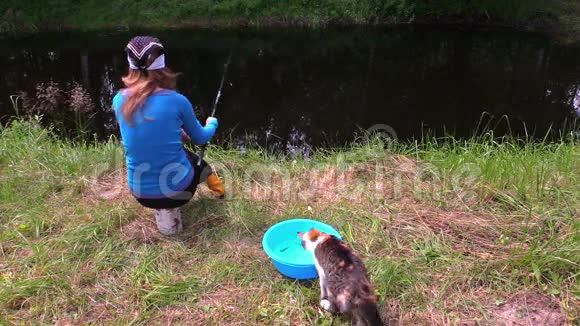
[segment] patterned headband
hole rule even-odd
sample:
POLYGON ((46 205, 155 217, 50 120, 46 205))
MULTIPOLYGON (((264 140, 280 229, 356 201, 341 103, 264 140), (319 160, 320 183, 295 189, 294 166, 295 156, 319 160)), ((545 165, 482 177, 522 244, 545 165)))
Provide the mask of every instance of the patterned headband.
POLYGON ((164 48, 159 39, 149 36, 136 36, 130 40, 126 47, 127 57, 130 69, 139 70, 155 70, 165 68, 165 61, 164 48), (159 56, 149 65, 146 63, 154 52, 154 50, 158 50, 159 56))

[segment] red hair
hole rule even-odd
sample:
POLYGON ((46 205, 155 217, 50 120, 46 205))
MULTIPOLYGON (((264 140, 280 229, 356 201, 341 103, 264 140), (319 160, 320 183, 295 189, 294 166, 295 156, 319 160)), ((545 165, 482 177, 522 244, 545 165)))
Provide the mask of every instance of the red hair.
POLYGON ((130 69, 127 75, 122 78, 122 80, 128 91, 126 96, 128 96, 122 108, 122 112, 127 123, 131 126, 133 115, 136 111, 141 109, 147 99, 157 88, 170 89, 175 89, 177 74, 166 68, 157 70, 145 71, 130 69))

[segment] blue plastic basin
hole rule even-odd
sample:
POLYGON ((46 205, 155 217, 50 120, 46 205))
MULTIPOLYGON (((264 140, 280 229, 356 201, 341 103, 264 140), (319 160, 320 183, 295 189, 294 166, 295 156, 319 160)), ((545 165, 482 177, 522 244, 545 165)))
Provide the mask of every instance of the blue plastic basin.
POLYGON ((271 258, 274 265, 279 272, 288 277, 301 280, 308 279, 315 279, 318 275, 314 263, 313 254, 303 249, 300 238, 298 237, 297 232, 307 232, 313 227, 321 231, 335 236, 342 239, 341 235, 331 226, 315 220, 307 219, 291 219, 276 224, 269 228, 264 235, 262 242, 263 248, 267 255, 271 258))

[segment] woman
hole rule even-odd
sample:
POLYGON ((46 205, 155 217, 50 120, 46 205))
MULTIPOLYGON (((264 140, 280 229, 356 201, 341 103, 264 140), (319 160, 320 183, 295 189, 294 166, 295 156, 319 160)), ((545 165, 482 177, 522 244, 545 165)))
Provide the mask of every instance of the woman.
POLYGON ((126 88, 117 93, 113 100, 113 106, 121 132, 122 141, 125 149, 129 188, 136 200, 145 207, 154 209, 158 230, 167 235, 178 233, 182 230, 180 207, 185 204, 192 198, 199 183, 209 178, 213 185, 218 181, 218 185, 213 190, 223 193, 221 182, 205 162, 198 162, 197 156, 183 148, 183 138, 190 140, 197 144, 206 144, 214 134, 218 126, 218 120, 210 116, 206 121, 205 127, 201 125, 195 116, 193 106, 186 97, 176 91, 176 74, 165 66, 164 47, 158 39, 150 36, 136 36, 126 46, 129 69, 128 75, 122 78, 126 88))

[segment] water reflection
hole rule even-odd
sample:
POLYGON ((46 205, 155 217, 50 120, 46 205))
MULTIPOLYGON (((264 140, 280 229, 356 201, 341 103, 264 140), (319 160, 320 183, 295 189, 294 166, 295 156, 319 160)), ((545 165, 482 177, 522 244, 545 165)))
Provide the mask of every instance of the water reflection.
POLYGON ((572 92, 573 98, 573 107, 575 112, 577 116, 580 116, 580 86, 577 86, 573 89, 576 90, 572 92))
MULTIPOLYGON (((114 71, 112 66, 106 65, 104 69, 104 73, 102 77, 102 85, 100 89, 99 96, 99 100, 100 108, 105 112, 112 110, 112 100, 116 92, 116 86, 113 80, 115 76, 114 71)), ((116 132, 118 128, 115 120, 113 114, 103 115, 103 124, 104 128, 107 132, 112 134, 116 132)))
MULTIPOLYGON (((345 31, 243 31, 157 33, 167 45, 169 66, 182 73, 178 88, 196 104, 201 120, 208 114, 222 74, 223 64, 230 50, 234 53, 218 111, 221 128, 216 142, 226 142, 242 151, 253 145, 259 145, 271 152, 282 152, 297 156, 308 156, 314 148, 321 146, 340 146, 353 140, 357 132, 377 124, 391 125, 402 139, 418 138, 425 134, 467 136, 473 132, 484 111, 499 120, 504 114, 510 117, 509 124, 501 122, 496 129, 498 135, 510 131, 517 134, 533 132, 542 137, 550 127, 558 126, 580 108, 580 48, 564 47, 530 34, 498 32, 472 33, 427 29, 374 30, 362 29, 345 31)), ((119 132, 110 108, 112 97, 121 86, 120 78, 127 70, 123 49, 131 34, 43 34, 24 39, 0 41, 0 65, 4 72, 0 78, 0 116, 4 121, 14 113, 8 97, 19 93, 28 111, 43 111, 48 120, 59 121, 60 127, 75 130, 79 121, 100 139, 119 132)))

